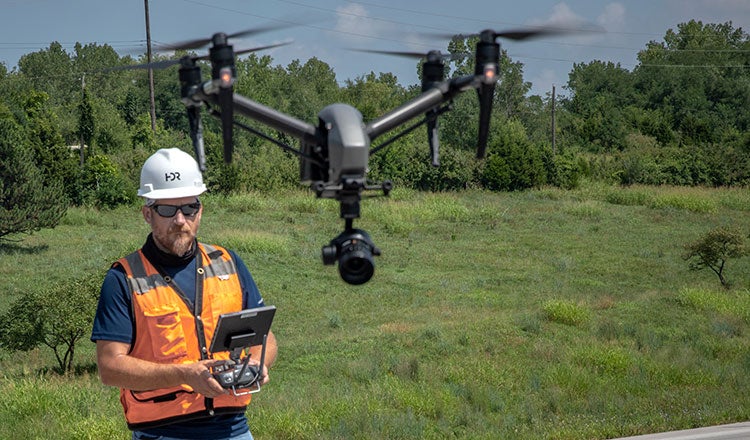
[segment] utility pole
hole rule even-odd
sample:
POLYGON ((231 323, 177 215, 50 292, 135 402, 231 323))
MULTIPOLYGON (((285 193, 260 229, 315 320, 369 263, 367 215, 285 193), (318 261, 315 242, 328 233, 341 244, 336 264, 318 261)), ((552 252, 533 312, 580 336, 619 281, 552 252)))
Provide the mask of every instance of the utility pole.
POLYGON ((552 87, 551 106, 551 116, 552 122, 551 120, 552 142, 552 148, 553 154, 556 154, 556 132, 555 109, 555 102, 556 98, 555 89, 554 83, 552 87))
MULTIPOLYGON (((80 165, 81 169, 84 165, 85 161, 84 144, 83 130, 81 128, 79 133, 80 137, 79 149, 80 165)), ((85 94, 85 73, 83 73, 81 78, 82 90, 82 101, 85 94)))
MULTIPOLYGON (((149 66, 148 73, 149 83, 150 105, 151 128, 154 133, 156 130, 155 99, 154 94, 154 83, 153 70, 149 66)), ((150 26, 149 9, 148 0, 144 0, 145 10, 146 37, 147 45, 147 63, 152 63, 152 52, 151 43, 150 26)))

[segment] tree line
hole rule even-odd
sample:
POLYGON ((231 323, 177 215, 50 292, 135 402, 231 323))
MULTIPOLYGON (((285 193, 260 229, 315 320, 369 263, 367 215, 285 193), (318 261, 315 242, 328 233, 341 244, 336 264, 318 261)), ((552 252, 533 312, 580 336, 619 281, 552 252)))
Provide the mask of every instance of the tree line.
MULTIPOLYGON (((392 179, 397 185, 435 192, 475 187, 496 191, 511 191, 547 185, 574 188, 584 178, 621 184, 746 185, 750 180, 750 37, 730 23, 710 24, 690 20, 666 31, 663 41, 651 41, 638 54, 638 65, 631 71, 611 62, 599 61, 575 64, 555 108, 555 146, 552 142, 552 95, 528 95, 532 85, 523 79, 523 65, 502 53, 486 160, 474 159, 478 118, 476 93, 460 94, 440 119, 441 167, 431 167, 425 129, 414 130, 371 157, 370 176, 373 180, 392 179)), ((156 148, 177 147, 191 151, 185 107, 181 102, 176 67, 154 71, 156 129, 152 131, 147 70, 112 70, 112 68, 146 61, 118 55, 109 45, 77 44, 70 54, 58 43, 23 56, 12 71, 0 63, 0 172, 3 184, 0 194, 0 237, 55 225, 70 204, 109 207, 134 202, 141 164, 156 148)), ((331 67, 317 57, 278 66, 269 55, 253 54, 237 59, 237 93, 314 124, 322 107, 338 101, 356 106, 368 122, 419 94, 421 85, 402 85, 391 72, 373 72, 340 83, 331 67)), ((298 187, 299 171, 297 158, 267 141, 242 130, 235 131, 235 156, 232 166, 222 163, 220 125, 215 118, 203 117, 208 169, 205 178, 212 191, 225 193, 298 187)), ((472 74, 475 39, 456 36, 447 47, 450 53, 471 55, 446 64, 447 76, 472 74)), ((242 122, 292 145, 295 141, 252 121, 242 122)), ((210 77, 210 66, 203 64, 204 78, 210 77)))

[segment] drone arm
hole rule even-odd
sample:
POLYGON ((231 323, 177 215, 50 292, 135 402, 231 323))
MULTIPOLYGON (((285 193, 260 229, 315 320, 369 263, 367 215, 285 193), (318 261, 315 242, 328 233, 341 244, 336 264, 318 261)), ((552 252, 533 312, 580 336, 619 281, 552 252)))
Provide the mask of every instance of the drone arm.
MULTIPOLYGON (((272 128, 304 141, 316 142, 316 127, 310 124, 246 98, 241 95, 234 93, 232 103, 235 111, 272 128)), ((219 99, 217 95, 213 93, 197 92, 202 95, 200 98, 213 104, 219 107, 219 99)))
POLYGON ((372 121, 366 126, 366 132, 372 140, 411 119, 425 113, 444 102, 452 98, 459 93, 471 88, 476 88, 480 84, 479 79, 475 76, 464 76, 439 83, 434 87, 424 92, 414 99, 395 109, 379 118, 372 121))
MULTIPOLYGON (((375 147, 370 150, 370 156, 372 156, 392 143, 397 140, 401 138, 407 134, 413 131, 417 128, 425 124, 429 124, 429 119, 425 118, 413 124, 391 138, 383 142, 379 146, 375 147)), ((449 105, 441 107, 430 110, 430 112, 434 112, 434 116, 435 118, 451 109, 449 105)))
MULTIPOLYGON (((254 128, 248 125, 241 123, 235 120, 233 124, 239 127, 278 146, 285 151, 296 155, 302 158, 312 162, 319 166, 323 166, 324 165, 311 156, 306 154, 302 151, 296 149, 254 128)), ((215 111, 211 110, 212 114, 215 114, 215 111)))

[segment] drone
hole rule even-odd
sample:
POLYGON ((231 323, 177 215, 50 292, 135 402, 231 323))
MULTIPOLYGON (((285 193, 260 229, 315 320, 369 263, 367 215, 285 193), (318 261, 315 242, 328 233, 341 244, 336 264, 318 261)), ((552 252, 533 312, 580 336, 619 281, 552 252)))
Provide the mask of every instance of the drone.
POLYGON ((168 60, 122 68, 161 68, 179 64, 179 74, 181 102, 186 106, 193 149, 200 168, 205 171, 206 163, 200 110, 205 104, 221 122, 224 161, 230 164, 233 152, 233 129, 235 125, 263 138, 298 156, 300 161, 300 181, 311 188, 317 197, 336 200, 340 205, 340 218, 344 220, 344 230, 321 249, 324 265, 338 264, 339 274, 344 281, 352 285, 360 285, 369 281, 374 274, 375 264, 374 257, 382 254, 367 232, 354 226, 354 220, 360 218, 360 203, 365 192, 378 192, 387 197, 392 188, 392 182, 371 183, 367 178, 369 156, 422 125, 426 125, 432 165, 439 166, 438 116, 449 110, 454 96, 475 89, 479 100, 479 125, 476 157, 482 159, 486 152, 494 90, 498 77, 500 54, 499 38, 521 40, 544 35, 566 33, 570 30, 541 28, 500 31, 486 30, 468 37, 477 37, 474 74, 445 79, 444 61, 453 57, 436 51, 425 53, 364 50, 369 52, 423 59, 421 94, 372 121, 364 122, 361 112, 349 104, 333 103, 318 112, 318 124, 314 125, 263 105, 234 92, 233 88, 236 78, 235 57, 243 53, 273 48, 287 43, 260 47, 235 52, 229 39, 269 30, 271 28, 257 28, 232 34, 216 33, 209 39, 200 39, 169 46, 169 49, 195 49, 209 45, 209 55, 199 56, 186 55, 177 60, 168 60), (234 120, 234 114, 240 114, 300 141, 300 148, 295 148, 234 120), (370 148, 375 139, 418 118, 421 118, 375 148, 370 148), (211 78, 204 82, 198 62, 207 59, 211 65, 211 78))

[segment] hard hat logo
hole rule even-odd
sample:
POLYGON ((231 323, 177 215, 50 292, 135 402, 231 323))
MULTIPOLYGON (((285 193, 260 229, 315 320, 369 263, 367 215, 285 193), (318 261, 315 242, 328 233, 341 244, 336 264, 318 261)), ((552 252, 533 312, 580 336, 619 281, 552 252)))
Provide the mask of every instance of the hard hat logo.
POLYGON ((149 199, 163 199, 187 197, 199 195, 206 191, 201 172, 195 159, 189 154, 177 148, 160 149, 146 160, 141 170, 139 196, 149 199))
POLYGON ((178 172, 173 172, 169 173, 165 173, 165 181, 169 182, 171 181, 180 180, 180 173, 178 172))

